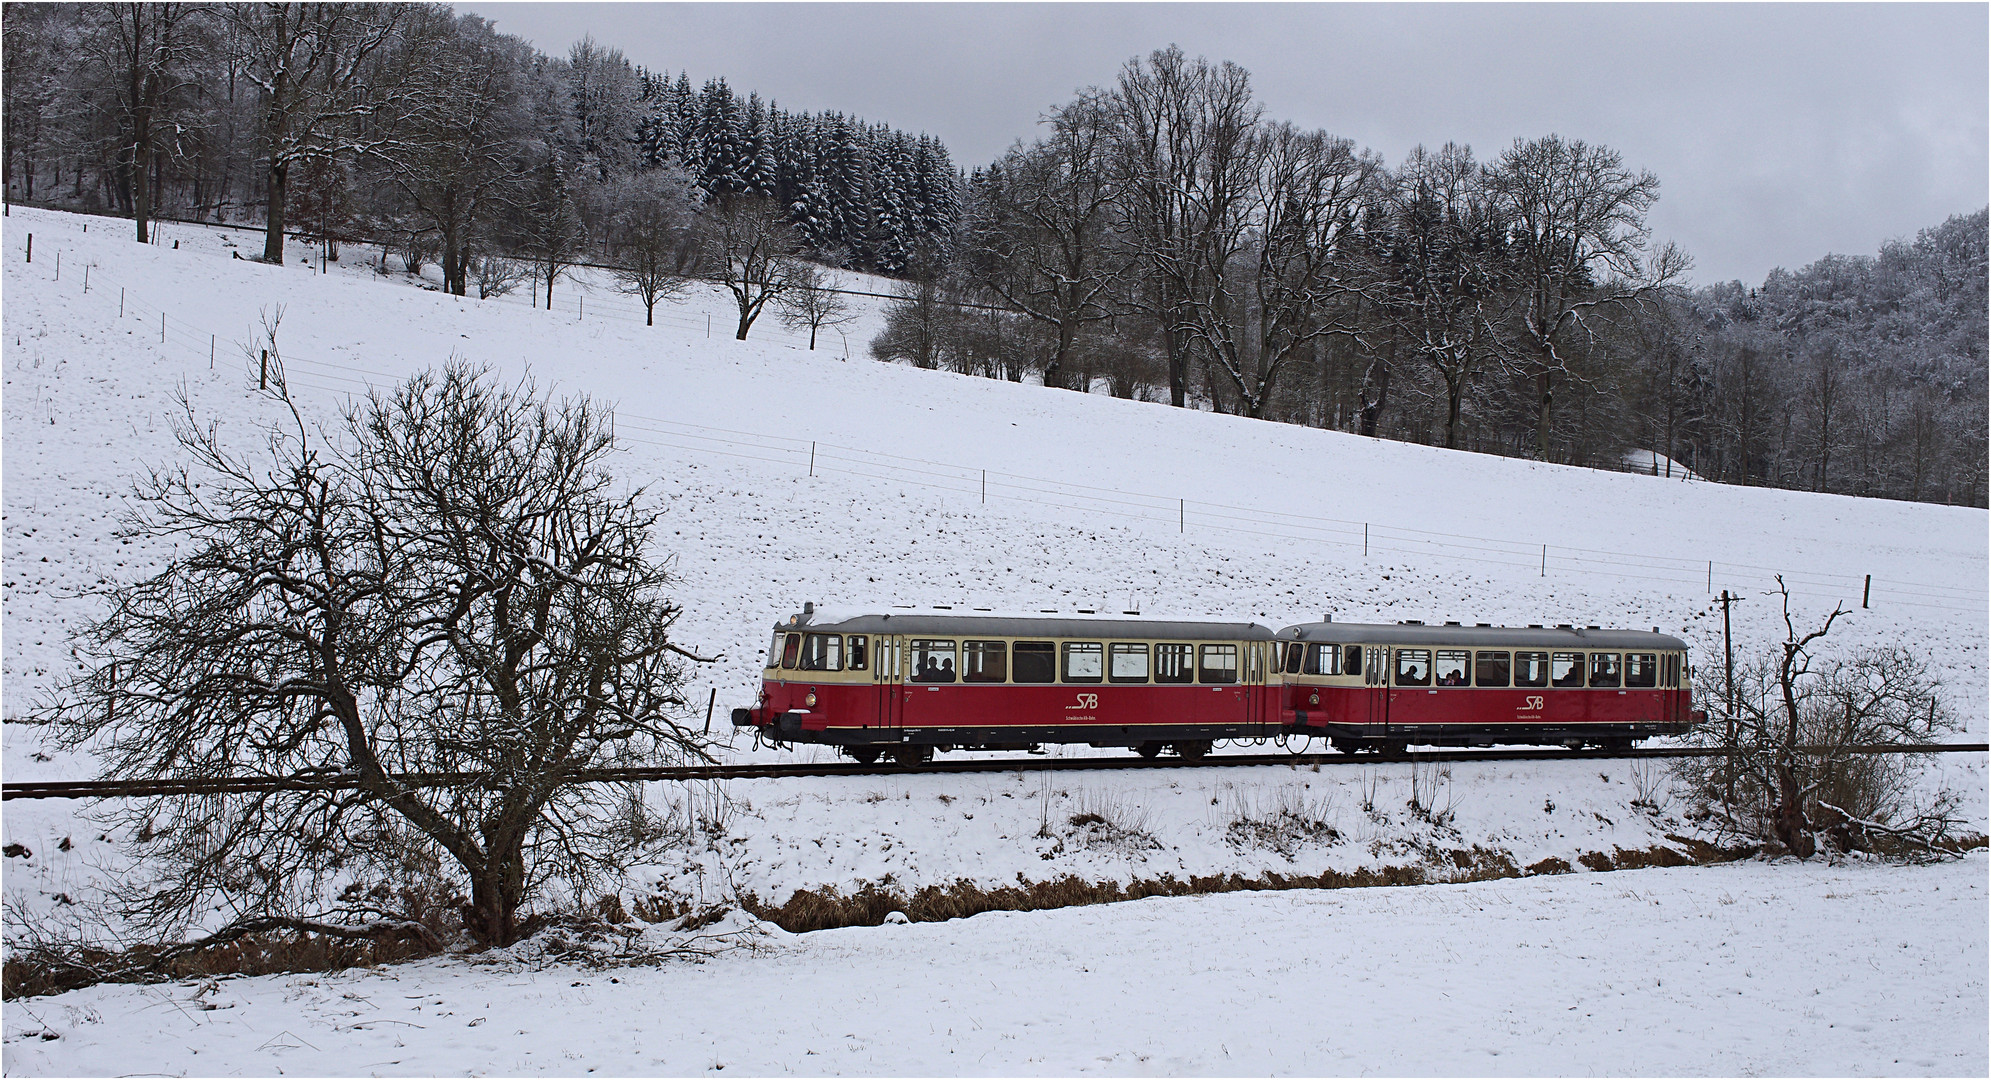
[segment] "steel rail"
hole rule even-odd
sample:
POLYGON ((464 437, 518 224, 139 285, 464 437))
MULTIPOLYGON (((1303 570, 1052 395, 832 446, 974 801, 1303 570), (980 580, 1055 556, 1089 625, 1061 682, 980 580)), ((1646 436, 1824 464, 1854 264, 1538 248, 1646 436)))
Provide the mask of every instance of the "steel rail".
MULTIPOLYGON (((1591 760, 1720 757, 1730 752, 1721 747, 1669 747, 1575 750, 1553 746, 1522 749, 1413 751, 1394 753, 1292 753, 1215 756, 1192 762, 1179 758, 1107 757, 937 760, 916 766, 843 762, 668 766, 589 769, 570 773, 568 783, 630 783, 660 781, 730 780, 850 776, 900 776, 922 774, 1269 766, 1363 765, 1412 762, 1460 763, 1536 760, 1591 760)), ((328 773, 277 777, 256 777, 32 782, 0 785, 0 799, 94 799, 349 790, 362 786, 353 774, 328 773)), ((1945 744, 1877 745, 1838 748, 1832 752, 1866 754, 1991 753, 1991 743, 1951 743, 1945 744)), ((487 773, 399 773, 393 778, 401 785, 420 788, 480 786, 491 781, 487 773)), ((1805 753, 1820 754, 1822 748, 1806 747, 1805 753)))

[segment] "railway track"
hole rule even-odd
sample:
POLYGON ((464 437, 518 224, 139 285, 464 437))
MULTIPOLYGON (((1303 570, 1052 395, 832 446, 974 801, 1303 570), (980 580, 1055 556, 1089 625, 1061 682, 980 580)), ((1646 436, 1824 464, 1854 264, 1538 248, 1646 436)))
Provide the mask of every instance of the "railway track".
MULTIPOLYGON (((1711 757, 1723 755, 1721 748, 1691 747, 1574 750, 1543 747, 1522 749, 1431 750, 1390 753, 1290 753, 1214 756, 1190 763, 1179 758, 1101 757, 1060 758, 1033 756, 1020 758, 935 761, 914 767, 846 762, 672 766, 587 770, 572 774, 571 783, 719 780, 1030 771, 1043 772, 1267 766, 1343 766, 1414 762, 1458 763, 1540 760, 1600 760, 1711 757)), ((360 785, 352 774, 329 773, 278 777, 33 782, 0 785, 0 799, 90 799, 354 789, 360 785)), ((1991 753, 1991 743, 1851 747, 1848 752, 1867 754, 1991 753)), ((474 786, 488 782, 483 774, 428 773, 398 775, 399 782, 412 787, 474 786)))

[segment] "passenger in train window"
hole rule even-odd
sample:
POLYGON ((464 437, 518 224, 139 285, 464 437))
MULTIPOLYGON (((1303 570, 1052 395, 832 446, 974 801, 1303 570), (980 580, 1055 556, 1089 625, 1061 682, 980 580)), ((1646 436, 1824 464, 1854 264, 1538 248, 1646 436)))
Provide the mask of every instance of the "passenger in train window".
POLYGON ((1155 646, 1155 682, 1175 684, 1191 683, 1195 680, 1193 645, 1174 643, 1160 643, 1155 646))
POLYGON ((1523 651, 1514 654, 1514 685, 1518 687, 1546 687, 1549 681, 1549 652, 1523 651))
POLYGON ((963 646, 963 658, 962 681, 970 683, 1001 683, 1005 681, 1007 672, 1006 657, 1006 644, 1002 641, 964 641, 963 646))
POLYGON ((911 644, 914 673, 912 681, 920 683, 951 683, 955 681, 955 642, 951 640, 913 640, 911 644))
POLYGON ((1632 653, 1625 656, 1625 686, 1629 688, 1654 688, 1658 684, 1659 668, 1658 654, 1650 653, 1632 653))
POLYGON ((1557 652, 1552 655, 1551 668, 1552 684, 1557 687, 1582 687, 1584 683, 1584 654, 1577 652, 1557 652))
POLYGON ((1590 687, 1615 688, 1619 686, 1621 675, 1619 653, 1591 653, 1590 687))
POLYGON ((1437 650, 1434 671, 1437 686, 1468 686, 1467 671, 1469 653, 1463 650, 1437 650))
POLYGON ((1510 680, 1510 654, 1505 651, 1480 651, 1476 653, 1475 672, 1475 685, 1481 687, 1508 687, 1510 680))
POLYGON ((1203 645, 1201 649, 1200 682, 1207 684, 1232 684, 1237 682, 1237 668, 1238 664, 1237 645, 1203 645))
POLYGON ((848 639, 848 665, 850 670, 865 670, 868 662, 867 647, 867 637, 863 635, 851 635, 848 639))
POLYGON ((1055 682, 1056 666, 1055 647, 1052 642, 1017 641, 1014 646, 1012 682, 1022 684, 1046 684, 1055 682))
POLYGON ((1146 644, 1117 642, 1110 645, 1109 664, 1110 681, 1117 683, 1146 683, 1149 676, 1149 648, 1146 644))
POLYGON ((1396 684, 1400 686, 1425 686, 1430 684, 1430 651, 1422 649, 1398 649, 1397 653, 1396 684))

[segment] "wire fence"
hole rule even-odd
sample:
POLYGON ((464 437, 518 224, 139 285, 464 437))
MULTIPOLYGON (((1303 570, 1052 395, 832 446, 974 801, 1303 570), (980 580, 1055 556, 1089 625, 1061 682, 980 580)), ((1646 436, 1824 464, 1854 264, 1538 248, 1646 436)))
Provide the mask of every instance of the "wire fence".
MULTIPOLYGON (((1986 610, 1987 555, 1958 553, 1960 579, 1973 584, 1916 581, 1888 576, 1793 570, 1723 559, 1583 547, 1540 540, 1480 536, 1101 486, 897 454, 799 437, 711 426, 617 410, 617 439, 698 456, 754 462, 788 475, 839 476, 974 498, 979 504, 1010 503, 1104 515, 1185 534, 1191 531, 1299 542, 1362 559, 1397 557, 1425 558, 1535 572, 1542 578, 1583 576, 1704 589, 1712 597, 1718 586, 1734 591, 1738 584, 1770 591, 1779 572, 1794 596, 1962 613, 1982 618, 1986 610)), ((67 279, 121 324, 138 323, 162 352, 213 366, 242 357, 244 346, 175 316, 93 263, 60 265, 61 250, 45 245, 33 265, 47 265, 57 280, 67 279)), ((355 397, 402 381, 399 375, 292 353, 282 357, 288 385, 355 397)))

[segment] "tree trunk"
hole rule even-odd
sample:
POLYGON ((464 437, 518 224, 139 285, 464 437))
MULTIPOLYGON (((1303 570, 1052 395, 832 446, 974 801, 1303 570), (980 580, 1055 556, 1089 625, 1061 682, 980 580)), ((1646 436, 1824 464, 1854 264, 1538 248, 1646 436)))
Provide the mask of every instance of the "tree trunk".
POLYGON ((284 261, 284 226, 287 191, 288 166, 273 162, 268 171, 268 204, 266 216, 266 235, 263 262, 272 265, 282 265, 284 261))
POLYGON ((480 943, 493 947, 504 947, 515 943, 517 935, 517 908, 522 892, 522 874, 516 868, 516 853, 509 857, 493 851, 484 870, 473 877, 471 901, 464 912, 467 928, 480 943))
POLYGON ((1537 428, 1537 459, 1544 461, 1549 460, 1550 433, 1550 421, 1553 398, 1552 383, 1552 373, 1545 365, 1537 376, 1538 411, 1537 428))

